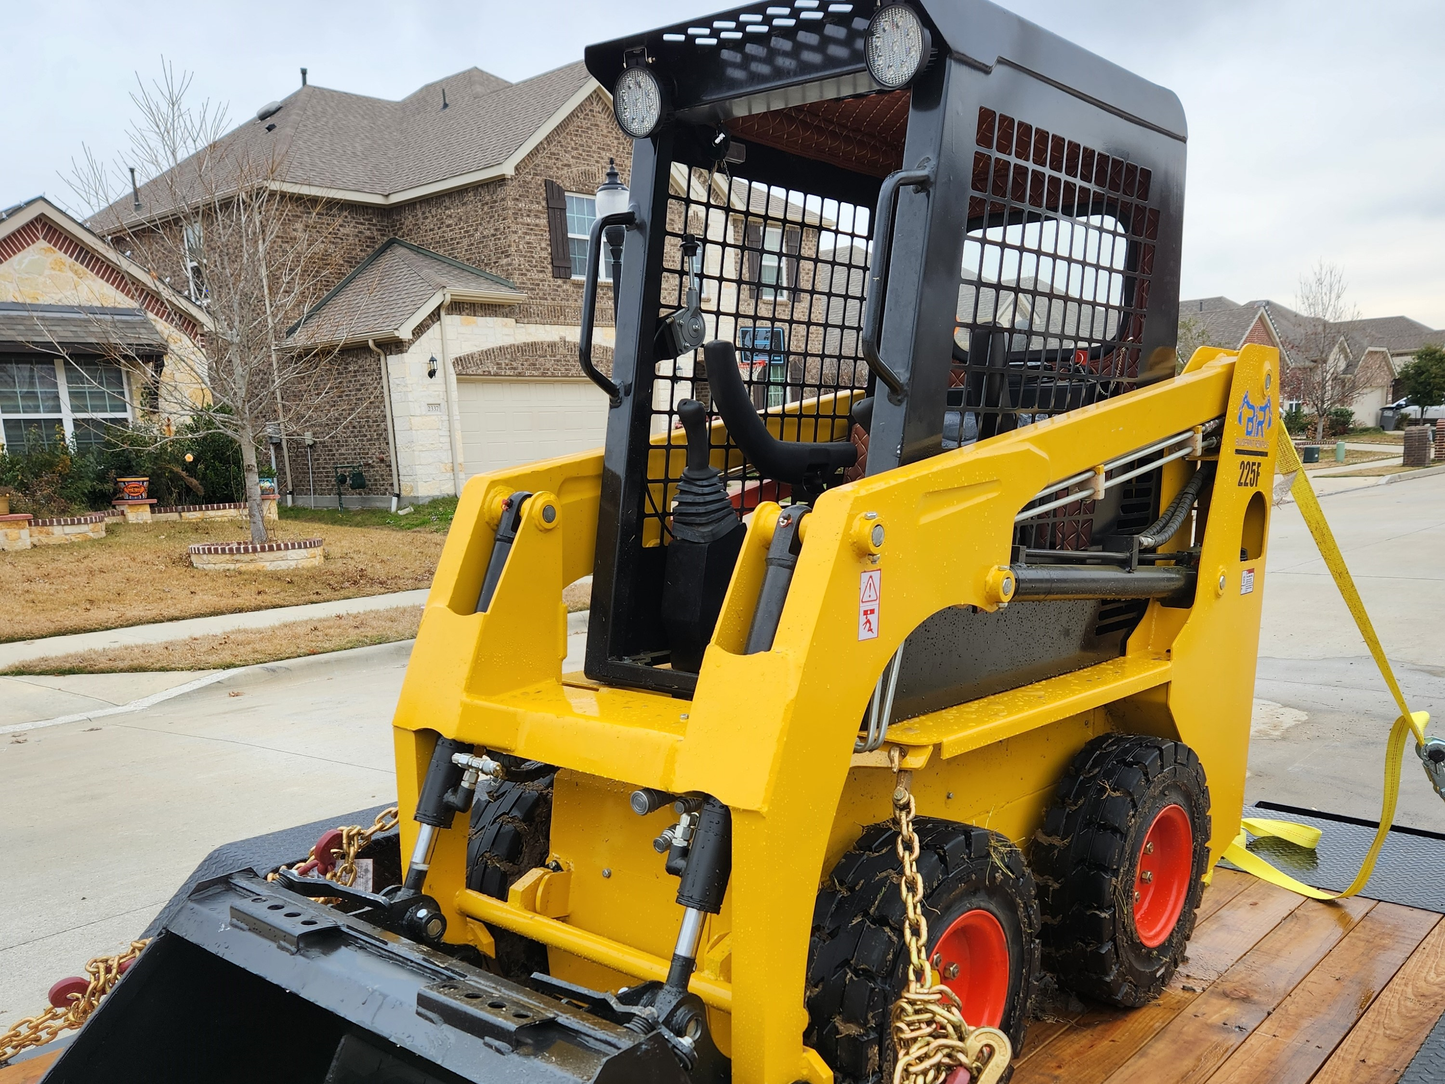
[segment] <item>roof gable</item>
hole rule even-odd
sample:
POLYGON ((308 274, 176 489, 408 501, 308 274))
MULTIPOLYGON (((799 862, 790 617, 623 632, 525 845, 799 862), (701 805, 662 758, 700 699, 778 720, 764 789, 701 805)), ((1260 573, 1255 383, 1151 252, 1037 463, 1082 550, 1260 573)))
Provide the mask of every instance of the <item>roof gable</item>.
MULTIPOLYGON (((0 263, 7 262, 37 243, 47 244, 116 291, 133 300, 145 310, 195 340, 209 322, 204 310, 163 283, 153 274, 127 257, 84 225, 43 197, 37 197, 5 212, 0 221, 0 263)), ((61 303, 78 300, 54 298, 61 303)))
POLYGON ((391 238, 376 249, 286 332, 289 346, 310 348, 379 339, 387 340, 410 339, 417 325, 450 295, 458 299, 489 303, 516 304, 527 297, 508 280, 397 238, 391 238))
MULTIPOLYGON (((249 118, 219 140, 209 160, 238 177, 244 171, 287 191, 379 205, 402 203, 439 191, 511 174, 522 157, 598 88, 579 61, 514 84, 474 68, 430 83, 397 102, 307 84, 280 101, 280 108, 263 119, 249 118)), ((90 219, 102 229, 115 230, 122 224, 164 216, 202 187, 187 174, 197 169, 192 158, 138 188, 142 210, 135 212, 130 196, 116 201, 90 219)), ((210 186, 224 189, 233 179, 217 176, 210 186)))

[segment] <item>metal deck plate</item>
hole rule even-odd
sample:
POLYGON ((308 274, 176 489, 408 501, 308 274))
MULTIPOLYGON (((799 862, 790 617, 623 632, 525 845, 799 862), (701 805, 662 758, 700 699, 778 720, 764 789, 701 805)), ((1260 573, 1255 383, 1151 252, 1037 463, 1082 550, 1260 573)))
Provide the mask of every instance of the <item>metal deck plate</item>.
MULTIPOLYGON (((1309 884, 1332 891, 1344 890, 1358 871, 1376 832, 1376 824, 1267 802, 1245 808, 1244 816, 1288 820, 1320 828, 1322 835, 1317 850, 1312 852, 1276 838, 1250 840, 1249 849, 1285 872, 1309 884)), ((1373 874, 1361 896, 1445 914, 1445 836, 1416 829, 1393 829, 1384 843, 1373 874)))

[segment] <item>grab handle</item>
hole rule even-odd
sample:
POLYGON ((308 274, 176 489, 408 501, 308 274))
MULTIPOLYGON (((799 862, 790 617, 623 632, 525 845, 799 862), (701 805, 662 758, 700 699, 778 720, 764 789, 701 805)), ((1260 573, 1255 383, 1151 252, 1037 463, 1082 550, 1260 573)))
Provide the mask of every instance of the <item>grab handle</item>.
POLYGON ((904 380, 879 356, 878 341, 882 324, 887 275, 891 261, 892 232, 898 192, 901 187, 910 186, 926 192, 934 181, 934 165, 926 159, 924 165, 916 169, 894 171, 881 184, 874 220, 873 252, 871 256, 860 346, 865 360, 878 379, 888 388, 890 400, 897 404, 904 395, 904 380))
MULTIPOLYGON (((596 369, 592 361, 592 343, 601 253, 600 249, 603 230, 620 225, 629 229, 636 227, 638 220, 637 209, 633 208, 594 219, 589 233, 588 254, 583 296, 579 342, 579 361, 583 373, 608 396, 612 406, 620 405, 621 391, 613 381, 596 369)), ((618 288, 618 283, 613 282, 614 291, 618 288)))

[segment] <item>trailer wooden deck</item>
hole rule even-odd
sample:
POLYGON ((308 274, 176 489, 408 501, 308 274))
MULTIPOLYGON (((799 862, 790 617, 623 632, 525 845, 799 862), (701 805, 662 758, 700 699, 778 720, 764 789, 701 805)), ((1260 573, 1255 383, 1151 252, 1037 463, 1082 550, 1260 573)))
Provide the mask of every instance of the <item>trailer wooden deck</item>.
MULTIPOLYGON (((1158 1001, 1135 1010, 1093 1008, 1031 1023, 1011 1084, 1394 1084, 1445 1011, 1445 922, 1434 912, 1360 898, 1329 904, 1307 900, 1238 872, 1220 869, 1204 895, 1187 961, 1158 1001)), ((52 1054, 0 1069, 0 1084, 37 1084, 54 1058, 52 1054)))
POLYGON ((1065 1018, 1035 1021, 1030 1028, 1012 1082, 1018 1084, 1394 1084, 1445 1011, 1445 923, 1433 912, 1359 898, 1328 904, 1307 900, 1233 870, 1220 869, 1205 894, 1186 963, 1157 1002, 1136 1010, 1092 1009, 1065 1018))

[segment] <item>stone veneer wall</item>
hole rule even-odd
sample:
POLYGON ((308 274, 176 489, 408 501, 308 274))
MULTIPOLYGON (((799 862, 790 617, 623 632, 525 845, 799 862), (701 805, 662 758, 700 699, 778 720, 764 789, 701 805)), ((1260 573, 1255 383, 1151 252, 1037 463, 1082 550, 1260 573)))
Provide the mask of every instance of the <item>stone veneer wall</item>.
POLYGON ((297 541, 258 543, 196 544, 189 547, 191 562, 198 569, 217 571, 289 571, 302 568, 322 566, 324 559, 323 541, 318 538, 297 541))
POLYGON ((102 538, 106 536, 106 515, 103 511, 75 517, 41 518, 32 521, 30 527, 32 545, 63 544, 102 538))

